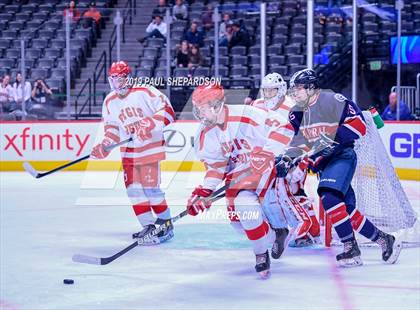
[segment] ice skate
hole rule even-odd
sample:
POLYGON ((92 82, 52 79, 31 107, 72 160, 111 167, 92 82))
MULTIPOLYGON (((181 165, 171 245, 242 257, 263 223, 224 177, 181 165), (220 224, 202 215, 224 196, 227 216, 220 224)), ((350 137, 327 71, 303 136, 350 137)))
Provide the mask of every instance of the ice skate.
POLYGON ((356 240, 354 238, 353 240, 345 242, 344 243, 344 252, 337 255, 336 259, 340 267, 354 267, 362 265, 363 263, 360 257, 361 253, 356 240))
POLYGON ((402 247, 402 242, 394 237, 393 235, 388 234, 381 231, 380 233, 379 231, 379 237, 377 241, 376 242, 381 246, 382 250, 382 257, 383 261, 389 264, 393 264, 397 261, 401 251, 402 247))
POLYGON ((268 278, 270 275, 270 257, 269 259, 268 249, 265 253, 256 255, 256 264, 255 269, 258 274, 264 279, 268 278))
POLYGON ((272 247, 271 253, 271 257, 274 259, 279 259, 284 251, 285 245, 285 241, 290 231, 286 228, 281 228, 279 229, 274 229, 276 236, 275 240, 272 247))
POLYGON ((133 239, 138 239, 139 245, 154 245, 159 244, 165 242, 169 240, 174 236, 172 223, 170 223, 167 227, 156 235, 151 237, 150 233, 156 229, 156 226, 152 224, 150 225, 146 225, 143 230, 139 232, 132 235, 133 239))

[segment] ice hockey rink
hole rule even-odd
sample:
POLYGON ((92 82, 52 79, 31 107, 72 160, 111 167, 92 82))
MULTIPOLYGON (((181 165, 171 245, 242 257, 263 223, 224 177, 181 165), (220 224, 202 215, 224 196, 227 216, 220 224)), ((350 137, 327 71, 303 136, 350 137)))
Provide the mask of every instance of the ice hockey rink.
MULTIPOLYGON (((2 172, 0 176, 1 188, 1 248, 0 309, 247 309, 420 309, 420 247, 404 248, 396 265, 386 265, 381 262, 379 248, 362 247, 363 267, 349 269, 337 269, 334 256, 342 247, 301 249, 288 248, 280 260, 272 262, 272 276, 262 281, 254 271, 255 258, 245 238, 234 231, 226 221, 215 219, 184 218, 175 224, 175 238, 163 245, 151 247, 138 247, 106 266, 89 265, 72 262, 71 258, 75 253, 108 257, 131 243, 131 234, 140 228, 125 195, 120 174, 109 172, 60 172, 41 179, 35 179, 25 172, 2 172), (65 278, 74 279, 74 285, 62 284, 65 278)), ((173 216, 183 210, 190 191, 199 183, 202 176, 201 172, 175 173, 165 172, 162 179, 173 216)), ((420 183, 413 181, 401 181, 415 211, 420 212, 420 183)), ((224 204, 221 200, 213 208, 213 213, 224 204)))

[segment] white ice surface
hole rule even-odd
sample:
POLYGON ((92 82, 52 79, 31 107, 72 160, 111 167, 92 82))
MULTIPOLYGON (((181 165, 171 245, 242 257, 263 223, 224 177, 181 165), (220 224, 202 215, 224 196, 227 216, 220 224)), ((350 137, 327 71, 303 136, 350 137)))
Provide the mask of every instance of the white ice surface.
MULTIPOLYGON (((381 262, 379 248, 362 248, 363 268, 339 269, 335 267, 334 255, 341 248, 289 249, 279 261, 272 261, 272 277, 267 280, 260 280, 254 270, 254 256, 246 239, 221 220, 200 220, 187 217, 176 223, 175 238, 166 244, 153 247, 138 247, 112 263, 104 266, 78 264, 71 261, 72 254, 86 254, 98 256, 108 256, 131 243, 131 234, 140 228, 125 197, 120 175, 102 172, 89 173, 67 172, 57 173, 41 179, 34 179, 28 173, 0 173, 1 196, 0 217, 0 309, 231 309, 413 309, 420 310, 420 248, 404 249, 397 265, 385 265, 381 262), (63 285, 63 278, 74 279, 75 285, 63 285)), ((163 182, 173 214, 182 211, 189 192, 200 181, 201 173, 164 173, 163 182)), ((405 181, 404 187, 414 207, 418 210, 420 202, 420 183, 405 181)), ((221 201, 213 209, 223 208, 221 201)))

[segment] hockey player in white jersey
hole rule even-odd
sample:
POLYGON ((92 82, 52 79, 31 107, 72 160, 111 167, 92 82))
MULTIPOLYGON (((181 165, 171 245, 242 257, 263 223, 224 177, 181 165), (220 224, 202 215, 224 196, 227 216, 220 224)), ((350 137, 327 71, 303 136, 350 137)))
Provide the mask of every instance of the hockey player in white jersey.
MULTIPOLYGON (((104 125, 104 137, 101 143, 95 146, 91 153, 91 157, 98 159, 105 158, 109 153, 103 148, 133 136, 133 141, 120 148, 124 173, 124 180, 128 196, 131 201, 134 212, 138 220, 143 227, 143 231, 133 234, 133 238, 140 238, 150 233, 155 227, 155 223, 159 224, 165 220, 170 219, 170 211, 166 202, 164 194, 160 188, 160 161, 165 159, 163 129, 175 120, 175 113, 167 97, 152 86, 130 87, 127 83, 131 70, 127 63, 123 61, 113 63, 108 72, 110 86, 112 90, 104 100, 102 114, 104 125), (152 211, 156 214, 157 219, 153 216, 152 211)), ((173 226, 169 229, 146 241, 142 241, 143 245, 158 244, 173 237, 173 226)))
MULTIPOLYGON (((296 239, 291 241, 289 245, 298 247, 310 245, 320 236, 320 226, 315 214, 312 202, 307 196, 304 190, 304 184, 307 174, 303 161, 296 170, 288 175, 285 179, 277 181, 276 187, 271 189, 267 194, 264 201, 263 206, 264 211, 276 233, 276 238, 284 241, 276 243, 282 245, 288 234, 287 223, 294 226, 298 226, 295 234, 296 239), (281 193, 287 193, 288 197, 280 202, 278 198, 279 193, 275 193, 278 186, 282 187, 281 193), (283 210, 280 209, 279 203, 283 204, 283 210), (288 214, 293 210, 294 215, 288 214)), ((279 73, 270 73, 263 78, 261 85, 261 92, 262 98, 255 100, 250 104, 254 106, 271 110, 281 114, 282 117, 288 119, 289 112, 294 105, 293 101, 286 95, 287 91, 287 84, 279 73)), ((278 248, 273 248, 271 253, 273 258, 279 258, 285 248, 281 246, 278 248)))
POLYGON ((202 184, 195 189, 187 202, 188 213, 194 216, 203 211, 211 205, 205 198, 210 196, 220 183, 224 181, 228 184, 233 180, 241 180, 226 191, 228 210, 236 213, 229 216, 231 223, 235 229, 246 234, 252 245, 256 258, 256 271, 263 277, 269 276, 270 262, 268 251, 269 244, 275 240, 275 236, 261 209, 260 201, 274 182, 274 155, 283 154, 285 148, 290 141, 293 134, 286 118, 282 120, 275 112, 243 105, 225 105, 225 99, 223 87, 219 85, 206 84, 196 88, 192 94, 193 110, 195 116, 202 124, 198 132, 195 147, 196 155, 204 164, 206 168, 206 173, 202 184), (257 217, 248 217, 244 214, 257 214, 257 217))

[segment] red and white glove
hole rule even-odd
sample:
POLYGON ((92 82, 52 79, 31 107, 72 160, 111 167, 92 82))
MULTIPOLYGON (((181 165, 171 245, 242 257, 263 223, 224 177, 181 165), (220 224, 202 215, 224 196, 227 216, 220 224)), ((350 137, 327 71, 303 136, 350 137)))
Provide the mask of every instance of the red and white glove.
POLYGON ((93 147, 93 148, 90 154, 90 157, 94 159, 103 159, 107 157, 109 155, 110 151, 108 151, 105 149, 106 147, 111 145, 112 143, 112 141, 108 139, 103 139, 103 141, 99 144, 93 147))
POLYGON ((203 188, 201 185, 196 188, 195 188, 187 202, 187 211, 189 215, 195 216, 207 209, 209 209, 211 205, 211 202, 205 200, 205 198, 209 197, 213 192, 212 190, 203 188))
POLYGON ((156 126, 155 123, 152 118, 148 117, 145 117, 139 121, 139 125, 140 125, 136 130, 136 132, 138 139, 145 141, 145 140, 153 138, 152 137, 152 131, 155 127, 156 126))
POLYGON ((259 147, 254 147, 250 154, 250 158, 251 162, 250 163, 252 172, 261 175, 273 169, 274 165, 275 156, 272 152, 263 150, 263 148, 258 146, 259 147))
POLYGON ((292 183, 296 183, 302 180, 305 175, 306 171, 308 167, 308 158, 304 158, 304 159, 300 161, 296 168, 291 171, 290 174, 290 182, 292 183))

